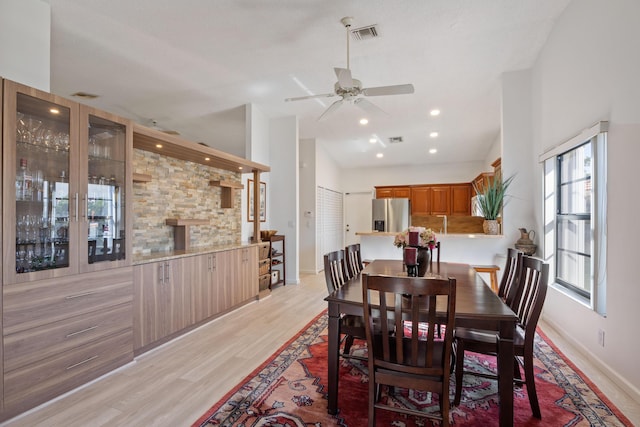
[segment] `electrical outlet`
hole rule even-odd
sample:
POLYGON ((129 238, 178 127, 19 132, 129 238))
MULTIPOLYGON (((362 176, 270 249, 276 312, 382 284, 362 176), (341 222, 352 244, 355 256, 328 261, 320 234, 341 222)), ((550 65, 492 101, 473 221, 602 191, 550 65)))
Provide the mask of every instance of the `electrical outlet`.
POLYGON ((600 329, 598 331, 598 344, 602 347, 604 347, 605 343, 605 334, 604 330, 600 329))

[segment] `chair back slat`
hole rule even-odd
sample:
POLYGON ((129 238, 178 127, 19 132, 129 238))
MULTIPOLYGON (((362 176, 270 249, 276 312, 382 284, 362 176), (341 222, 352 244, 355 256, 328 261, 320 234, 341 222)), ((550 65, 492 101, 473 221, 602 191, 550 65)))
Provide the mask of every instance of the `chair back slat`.
POLYGON ((345 268, 344 251, 342 250, 335 251, 324 254, 324 261, 325 281, 329 295, 337 289, 344 285, 348 279, 345 272, 345 268))
POLYGON ((508 305, 513 309, 515 300, 517 298, 519 282, 519 277, 521 273, 522 265, 522 259, 523 253, 516 249, 508 248, 507 258, 503 275, 498 290, 498 296, 508 305))
POLYGON ((360 248, 360 244, 359 243, 355 244, 349 245, 345 247, 345 256, 347 269, 347 273, 351 279, 352 278, 360 274, 363 268, 362 264, 360 248))
POLYGON ((456 281, 452 278, 446 279, 381 276, 371 276, 363 273, 363 290, 364 312, 369 352, 372 357, 370 364, 402 372, 432 376, 448 375, 454 326, 456 281), (437 338, 436 323, 446 324, 447 328, 443 339, 437 338), (395 330, 385 327, 391 314, 395 325, 395 330), (410 336, 406 336, 404 326, 407 320, 410 324, 410 336), (428 322, 426 333, 420 330, 420 325, 428 322))
POLYGON ((525 330, 525 336, 532 340, 542 309, 546 295, 548 284, 548 274, 549 266, 540 259, 527 256, 522 256, 522 269, 520 275, 520 294, 514 310, 518 316, 519 323, 525 330))

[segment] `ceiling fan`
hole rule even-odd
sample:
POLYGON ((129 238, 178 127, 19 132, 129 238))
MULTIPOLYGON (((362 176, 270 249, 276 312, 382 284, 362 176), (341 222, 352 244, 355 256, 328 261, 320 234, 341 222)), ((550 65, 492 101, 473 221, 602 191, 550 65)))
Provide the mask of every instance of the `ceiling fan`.
POLYGON ((408 84, 363 88, 360 80, 352 78, 349 62, 349 41, 350 37, 349 30, 353 21, 353 17, 343 17, 340 22, 346 27, 347 43, 347 68, 333 68, 338 80, 334 86, 334 92, 332 93, 290 98, 285 99, 285 101, 295 101, 315 98, 339 96, 342 98, 330 105, 317 120, 322 120, 335 111, 345 103, 352 103, 357 106, 370 113, 381 112, 385 112, 368 100, 360 96, 378 96, 404 94, 410 94, 414 92, 414 88, 412 84, 408 84))

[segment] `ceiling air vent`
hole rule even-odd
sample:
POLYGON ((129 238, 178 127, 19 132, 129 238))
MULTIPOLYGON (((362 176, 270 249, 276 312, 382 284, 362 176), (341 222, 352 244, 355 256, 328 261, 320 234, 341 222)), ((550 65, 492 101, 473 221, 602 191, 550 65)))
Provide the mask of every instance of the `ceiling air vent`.
POLYGON ((375 24, 370 26, 362 27, 355 29, 351 30, 352 37, 356 40, 365 40, 379 37, 379 32, 375 24))
POLYGON ((399 136, 397 137, 391 137, 389 138, 389 142, 392 144, 399 143, 403 142, 403 137, 399 136))
POLYGON ((79 91, 81 92, 77 92, 70 95, 76 97, 77 97, 85 99, 94 99, 98 97, 98 95, 90 93, 79 91))

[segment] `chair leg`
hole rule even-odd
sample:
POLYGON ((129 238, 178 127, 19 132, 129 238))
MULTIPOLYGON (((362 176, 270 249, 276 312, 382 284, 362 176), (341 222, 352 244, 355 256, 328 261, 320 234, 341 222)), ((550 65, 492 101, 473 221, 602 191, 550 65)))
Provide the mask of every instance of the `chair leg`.
POLYGON ((345 338, 344 346, 343 350, 343 354, 346 356, 348 356, 350 354, 350 350, 352 346, 354 341, 354 337, 350 335, 347 335, 345 338))
POLYGON ((520 368, 520 362, 517 356, 515 357, 514 358, 514 379, 522 380, 522 378, 520 368))
POLYGON ((536 391, 535 382, 533 360, 533 351, 527 352, 525 347, 524 366, 525 380, 527 388, 527 391, 531 408, 534 417, 541 420, 541 413, 536 391))
POLYGON ((461 400, 462 382, 463 378, 464 358, 464 341, 457 338, 456 343, 455 360, 456 358, 455 372, 456 384, 454 400, 454 405, 457 406, 459 405, 461 400))
POLYGON ((368 427, 375 427, 376 422, 375 421, 375 402, 377 401, 378 389, 380 387, 375 384, 375 380, 373 375, 370 375, 369 380, 369 385, 368 408, 368 427))

